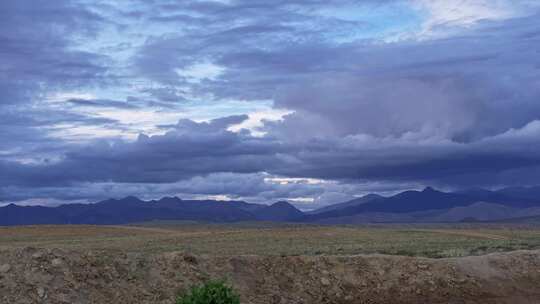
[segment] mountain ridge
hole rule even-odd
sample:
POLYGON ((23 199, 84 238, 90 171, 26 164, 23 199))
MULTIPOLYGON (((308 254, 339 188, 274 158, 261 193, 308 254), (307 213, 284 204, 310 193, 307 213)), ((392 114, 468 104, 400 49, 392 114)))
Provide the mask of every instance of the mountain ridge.
POLYGON ((275 204, 270 206, 254 204, 241 201, 186 200, 175 197, 165 197, 158 200, 144 201, 132 196, 119 199, 110 199, 90 204, 67 204, 54 207, 34 206, 20 206, 12 204, 0 208, 0 225, 6 226, 19 225, 48 224, 88 224, 107 225, 158 220, 182 220, 216 222, 255 221, 265 217, 260 213, 264 210, 271 210, 275 213, 271 216, 271 221, 285 221, 291 219, 291 213, 302 212, 291 205, 275 204), (273 205, 272 209, 266 209, 273 205))
POLYGON ((389 197, 371 194, 356 199, 327 206, 319 209, 304 213, 288 202, 280 201, 270 205, 249 203, 244 201, 187 200, 176 197, 165 197, 155 200, 145 201, 133 196, 116 199, 109 199, 91 204, 67 204, 54 207, 34 206, 21 206, 10 204, 0 208, 0 225, 69 224, 105 224, 109 225, 158 220, 179 220, 207 222, 272 221, 277 222, 304 222, 346 224, 372 222, 424 222, 428 221, 453 222, 464 220, 493 221, 540 214, 540 196, 536 196, 537 187, 507 188, 495 191, 475 188, 452 192, 443 192, 427 186, 423 191, 413 190, 405 191, 389 197), (514 197, 511 193, 519 194, 514 197))

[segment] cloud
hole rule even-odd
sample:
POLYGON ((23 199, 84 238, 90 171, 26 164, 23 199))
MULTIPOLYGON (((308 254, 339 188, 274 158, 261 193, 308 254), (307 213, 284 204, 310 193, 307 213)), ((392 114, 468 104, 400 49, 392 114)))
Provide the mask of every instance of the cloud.
POLYGON ((107 108, 133 109, 137 109, 138 106, 124 101, 120 101, 100 99, 70 99, 66 101, 76 106, 88 107, 107 108))
MULTIPOLYGON (((149 41, 140 51, 138 64, 141 74, 156 77, 152 70, 159 70, 163 78, 152 78, 166 83, 172 79, 165 74, 177 67, 190 66, 194 61, 189 54, 196 54, 223 68, 225 72, 211 81, 204 81, 191 88, 196 91, 211 92, 213 97, 249 100, 272 99, 277 107, 297 112, 289 116, 279 130, 282 135, 308 137, 300 128, 315 130, 319 134, 338 136, 362 133, 378 136, 399 135, 412 132, 440 136, 461 142, 471 141, 523 126, 538 117, 538 60, 539 42, 534 35, 538 14, 527 17, 506 19, 482 17, 475 19, 475 26, 464 33, 457 33, 443 39, 397 41, 389 44, 362 40, 349 43, 336 43, 321 36, 302 35, 299 27, 294 27, 277 36, 259 28, 259 34, 253 37, 238 36, 228 31, 213 32, 211 28, 207 34, 192 37, 164 36, 149 41), (189 55, 176 57, 175 61, 161 61, 160 58, 170 58, 172 53, 189 55), (305 37, 305 40, 290 40, 289 35, 305 37)), ((492 7, 485 2, 482 6, 492 7)))
POLYGON ((243 122, 248 116, 232 116, 199 123, 188 120, 182 120, 170 131, 162 135, 148 136, 142 135, 134 142, 114 141, 116 142, 98 141, 91 145, 70 151, 58 162, 47 164, 29 165, 16 162, 4 162, 0 164, 3 168, 0 173, 0 185, 64 185, 76 182, 102 182, 111 181, 123 183, 166 183, 217 172, 227 172, 244 173, 261 172, 281 162, 277 154, 282 150, 280 143, 264 138, 257 138, 243 132, 235 133, 227 130, 228 126, 243 122))
POLYGON ((1 93, 0 98, 0 150, 12 151, 10 157, 22 159, 32 158, 37 159, 43 156, 58 152, 66 144, 48 137, 48 132, 43 128, 72 119, 76 123, 96 124, 104 121, 69 113, 65 111, 48 109, 39 102, 47 90, 63 87, 77 87, 83 84, 97 83, 106 70, 102 63, 103 55, 71 49, 69 38, 95 35, 98 25, 105 21, 101 17, 69 1, 3 1, 0 5, 0 54, 0 89, 1 93))
POLYGON ((324 205, 332 200, 344 200, 374 189, 382 193, 427 184, 454 189, 473 185, 490 186, 533 183, 539 177, 540 59, 539 11, 534 1, 367 1, 329 1, 309 0, 281 1, 166 1, 152 2, 132 0, 129 5, 116 3, 96 5, 85 1, 20 1, 0 4, 0 92, 0 194, 7 199, 21 200, 39 197, 69 200, 131 194, 158 196, 173 192, 183 196, 217 195, 261 201, 288 198, 324 205), (396 9, 392 5, 399 2, 415 16, 410 20, 397 20, 397 28, 381 19, 387 15, 369 15, 376 8, 396 9), (328 183, 271 183, 268 178, 320 179, 328 183))
MULTIPOLYGON (((505 26, 490 23, 465 35, 433 41, 403 42, 372 46, 353 46, 335 53, 337 58, 344 58, 342 62, 332 63, 324 70, 324 60, 317 61, 318 71, 309 72, 309 77, 301 77, 290 84, 278 86, 275 96, 276 106, 296 111, 296 113, 287 117, 282 125, 276 125, 276 131, 284 136, 309 138, 304 130, 314 130, 314 136, 343 136, 357 134, 366 134, 378 137, 397 136, 411 133, 423 136, 447 138, 457 142, 470 142, 501 133, 511 128, 520 128, 540 117, 540 107, 536 101, 539 95, 538 78, 539 74, 537 53, 540 49, 540 40, 528 37, 538 18, 531 17, 504 22, 505 26), (349 56, 339 57, 340 52, 346 52, 349 56), (330 67, 348 67, 334 70, 330 67)), ((280 74, 263 66, 262 74, 280 74)))
POLYGON ((466 27, 471 27, 486 21, 497 21, 526 16, 538 9, 539 5, 534 1, 522 0, 518 1, 498 0, 418 0, 414 2, 419 8, 427 11, 429 18, 423 23, 421 35, 429 37, 430 36, 444 35, 448 31, 455 31, 455 28, 466 27))
POLYGON ((101 184, 136 185, 141 189, 150 189, 156 185, 164 185, 160 189, 177 187, 177 193, 198 193, 210 195, 225 194, 242 197, 256 196, 260 198, 293 197, 320 197, 325 192, 344 192, 343 187, 337 187, 332 191, 332 184, 304 183, 272 183, 284 186, 267 189, 245 181, 235 182, 239 176, 260 176, 263 171, 275 176, 316 178, 348 184, 368 184, 376 181, 390 185, 433 184, 440 185, 469 186, 473 182, 479 185, 498 183, 510 184, 530 179, 530 173, 521 180, 503 180, 513 170, 540 167, 540 159, 537 154, 540 144, 536 139, 540 136, 540 123, 535 121, 520 129, 516 129, 472 143, 458 143, 447 139, 427 138, 420 140, 414 136, 390 137, 383 138, 364 135, 357 135, 340 138, 312 139, 302 143, 277 141, 267 137, 253 137, 247 133, 226 131, 229 125, 243 121, 244 117, 229 117, 204 123, 183 120, 172 130, 163 135, 149 136, 141 135, 136 142, 97 143, 80 150, 72 151, 58 162, 38 165, 9 162, 0 162, 0 183, 6 187, 31 187, 35 193, 39 189, 76 187, 81 184, 101 184), (219 184, 210 181, 207 176, 219 176, 219 184), (185 185, 187 180, 189 186, 181 188, 178 183, 185 185))

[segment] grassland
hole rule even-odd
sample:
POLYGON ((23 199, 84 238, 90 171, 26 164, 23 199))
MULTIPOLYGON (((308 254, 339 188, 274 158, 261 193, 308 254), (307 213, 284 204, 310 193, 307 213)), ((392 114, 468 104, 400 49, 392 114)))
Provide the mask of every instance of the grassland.
POLYGON ((0 249, 13 249, 25 247, 94 250, 117 250, 127 252, 159 253, 173 251, 183 251, 198 255, 329 255, 383 254, 430 257, 456 257, 522 249, 540 249, 540 229, 528 227, 500 226, 397 226, 353 227, 257 224, 213 225, 166 223, 151 223, 132 226, 37 226, 0 228, 0 249))

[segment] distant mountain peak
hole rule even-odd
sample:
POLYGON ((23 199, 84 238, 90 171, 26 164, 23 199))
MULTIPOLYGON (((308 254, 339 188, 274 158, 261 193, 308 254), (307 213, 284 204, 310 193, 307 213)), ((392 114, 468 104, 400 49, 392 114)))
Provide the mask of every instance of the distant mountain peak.
POLYGON ((282 207, 291 207, 296 209, 293 205, 286 201, 279 201, 277 202, 272 204, 269 206, 282 207))
POLYGON ((440 192, 438 191, 433 188, 429 186, 423 189, 425 190, 421 191, 427 193, 434 192, 440 192))
POLYGON ((368 202, 377 200, 384 199, 384 197, 380 195, 371 193, 364 196, 358 197, 348 201, 340 203, 330 205, 322 207, 311 212, 309 213, 314 214, 315 214, 333 211, 342 210, 346 208, 355 207, 364 204, 368 202))
POLYGON ((133 196, 129 196, 119 199, 110 199, 99 202, 96 204, 102 204, 111 205, 115 204, 116 205, 121 204, 119 205, 126 204, 142 203, 145 202, 141 200, 137 197, 133 196))
POLYGON ((164 197, 158 200, 158 202, 163 202, 161 203, 168 202, 179 202, 183 200, 175 196, 167 196, 165 197, 164 197))
POLYGON ((124 198, 119 200, 120 201, 141 201, 138 197, 134 196, 128 196, 124 198))
POLYGON ((382 198, 384 197, 378 194, 371 193, 369 194, 368 194, 364 196, 356 198, 355 200, 361 199, 364 200, 370 200, 382 198))
POLYGON ((262 220, 279 221, 290 221, 298 219, 303 216, 303 213, 290 203, 286 201, 280 201, 261 209, 257 213, 257 217, 262 220))

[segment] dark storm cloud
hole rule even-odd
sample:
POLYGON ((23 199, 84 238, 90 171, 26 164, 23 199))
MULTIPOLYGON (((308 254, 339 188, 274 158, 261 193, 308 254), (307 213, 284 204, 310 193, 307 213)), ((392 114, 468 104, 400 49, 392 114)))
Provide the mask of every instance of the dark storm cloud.
POLYGON ((519 130, 514 130, 470 144, 458 143, 446 140, 428 140, 418 141, 406 138, 382 139, 371 137, 349 137, 341 139, 311 140, 301 145, 274 141, 267 137, 256 138, 244 133, 235 133, 225 130, 231 125, 242 121, 245 117, 238 116, 216 120, 206 123, 197 123, 187 120, 180 121, 174 130, 163 135, 150 137, 142 135, 136 142, 99 143, 81 150, 73 151, 58 163, 42 165, 27 165, 5 161, 1 163, 0 183, 7 186, 59 187, 75 183, 93 182, 167 184, 220 172, 227 172, 247 174, 265 171, 270 173, 294 177, 316 177, 324 179, 333 179, 367 181, 371 180, 402 181, 422 181, 428 183, 440 183, 449 182, 459 176, 462 184, 469 178, 481 175, 494 176, 489 181, 495 181, 497 174, 540 165, 540 157, 537 152, 540 146, 535 140, 540 136, 540 122, 532 123, 519 130))
MULTIPOLYGON (((236 34, 242 29, 208 33, 193 40, 176 37, 161 37, 149 42, 141 51, 141 58, 166 57, 169 50, 179 53, 200 49, 199 53, 225 68, 226 72, 216 80, 203 83, 200 88, 221 97, 273 99, 276 106, 295 110, 281 122, 267 123, 265 129, 269 138, 276 138, 297 149, 287 155, 296 164, 273 172, 291 176, 307 176, 332 179, 417 180, 427 183, 443 183, 458 184, 471 182, 474 176, 492 176, 484 180, 487 185, 508 170, 534 168, 538 165, 538 156, 528 148, 538 146, 538 137, 529 137, 507 151, 495 148, 509 144, 492 139, 510 130, 532 128, 540 118, 540 72, 539 67, 540 38, 534 34, 538 23, 538 15, 501 22, 486 22, 464 34, 441 39, 400 41, 386 44, 367 42, 336 43, 318 36, 314 39, 308 35, 305 41, 288 40, 289 34, 299 34, 295 28, 280 28, 279 34, 261 27, 256 36, 236 34), (351 137, 371 138, 358 145, 351 137)), ((194 62, 186 55, 176 66, 181 68, 194 62)), ((273 24, 283 25, 280 18, 273 24)), ((147 69, 141 64, 142 73, 147 69)), ((502 184, 509 181, 497 180, 502 184)))
POLYGON ((519 130, 512 130, 503 134, 470 143, 459 143, 440 139, 388 138, 382 139, 366 136, 352 136, 337 140, 322 140, 305 143, 303 151, 298 154, 299 163, 294 167, 283 168, 278 174, 316 177, 328 179, 407 181, 419 181, 425 184, 468 186, 472 184, 486 186, 510 184, 530 183, 538 177, 537 169, 540 164, 540 157, 537 152, 540 147, 538 139, 540 135, 540 122, 536 121, 519 130), (505 179, 509 172, 516 170, 523 172, 530 168, 532 174, 525 174, 519 178, 505 179))
POLYGON ((29 185, 33 186, 48 185, 64 185, 74 182, 92 182, 157 183, 174 182, 196 176, 219 172, 251 173, 264 171, 282 162, 276 153, 285 152, 279 143, 266 138, 255 138, 244 132, 236 133, 225 130, 231 125, 245 120, 247 116, 233 116, 200 123, 189 120, 182 120, 170 131, 163 135, 150 136, 142 135, 134 142, 109 142, 101 141, 82 149, 74 150, 66 154, 65 158, 54 164, 29 165, 12 162, 0 162, 0 185, 29 185))
MULTIPOLYGON (((61 200, 88 200, 92 202, 113 197, 120 198, 132 195, 148 199, 160 198, 164 196, 177 195, 185 199, 201 197, 201 195, 220 196, 224 194, 233 199, 246 199, 250 201, 267 203, 279 200, 300 197, 318 196, 329 190, 339 192, 352 198, 354 194, 358 194, 358 189, 351 185, 312 185, 299 183, 283 184, 266 182, 267 175, 259 173, 251 174, 225 173, 215 173, 205 176, 199 176, 174 183, 155 184, 149 183, 116 183, 112 182, 98 183, 73 183, 68 186, 46 186, 38 188, 32 188, 16 186, 11 186, 0 188, 0 201, 23 201, 31 197, 61 200)), ((42 200, 45 204, 47 201, 42 200)))

